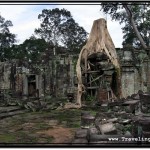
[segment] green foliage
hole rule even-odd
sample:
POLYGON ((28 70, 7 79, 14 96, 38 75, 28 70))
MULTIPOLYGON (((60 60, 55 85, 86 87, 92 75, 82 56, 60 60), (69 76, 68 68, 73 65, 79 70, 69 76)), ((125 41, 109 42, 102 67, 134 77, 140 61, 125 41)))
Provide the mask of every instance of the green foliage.
POLYGON ((13 26, 12 22, 9 20, 5 20, 5 18, 3 18, 0 14, 0 60, 3 61, 10 58, 11 57, 11 53, 10 48, 13 44, 14 43, 16 42, 16 35, 11 33, 9 29, 12 25, 13 26))
POLYGON ((87 32, 81 27, 75 21, 72 17, 71 13, 65 9, 62 9, 57 8, 53 9, 44 9, 40 15, 39 13, 38 19, 40 19, 41 23, 41 27, 37 29, 35 29, 35 33, 52 45, 54 45, 55 49, 55 51, 58 47, 62 46, 65 47, 68 51, 73 52, 79 51, 85 43, 87 36, 87 32))
POLYGON ((95 99, 95 97, 93 96, 87 95, 86 97, 86 101, 94 101, 95 99))
POLYGON ((0 143, 11 143, 15 142, 15 138, 16 139, 15 135, 8 133, 6 134, 4 134, 0 135, 0 143))
POLYGON ((47 143, 53 143, 54 137, 52 136, 50 136, 46 138, 47 140, 46 144, 47 143))
POLYGON ((40 122, 36 124, 35 124, 34 128, 37 130, 35 131, 40 130, 47 130, 53 127, 50 127, 50 125, 46 123, 42 122, 40 124, 40 122))
POLYGON ((76 70, 77 60, 77 58, 74 58, 73 61, 74 70, 76 70))
POLYGON ((149 46, 150 44, 149 36, 150 36, 149 30, 150 22, 150 10, 148 9, 150 5, 149 3, 145 2, 112 2, 108 3, 106 2, 102 2, 102 8, 103 12, 110 15, 112 19, 112 20, 116 20, 120 22, 120 24, 124 24, 124 26, 122 29, 124 34, 123 39, 124 39, 123 44, 124 45, 129 44, 137 48, 141 48, 141 44, 136 35, 132 25, 130 21, 130 17, 134 17, 133 18, 135 23, 138 30, 144 41, 147 46, 149 46), (132 12, 132 15, 130 16, 128 14, 125 10, 124 8, 126 8, 123 6, 127 6, 130 7, 131 10, 130 15, 132 12))
POLYGON ((38 138, 37 137, 33 137, 31 136, 27 133, 23 131, 18 131, 16 134, 15 140, 14 144, 15 142, 18 143, 38 143, 38 138))
POLYGON ((24 43, 17 46, 13 46, 12 49, 14 52, 13 58, 19 59, 21 60, 25 60, 31 62, 35 64, 41 64, 41 56, 43 52, 45 52, 48 47, 48 45, 44 39, 40 39, 33 36, 29 37, 31 38, 24 40, 26 41, 22 42, 24 43))
POLYGON ((75 121, 77 122, 67 122, 67 127, 74 128, 80 128, 81 124, 81 122, 79 121, 75 121))
POLYGON ((125 125, 123 129, 123 133, 126 133, 126 131, 130 131, 130 133, 132 129, 132 125, 130 124, 126 125, 125 125))
POLYGON ((147 60, 148 58, 148 56, 145 51, 140 51, 140 52, 137 57, 140 63, 140 66, 146 58, 147 60))
POLYGON ((91 110, 90 113, 94 116, 96 116, 97 112, 98 111, 91 110))
MULTIPOLYGON (((150 10, 146 9, 148 8, 148 5, 146 5, 143 3, 144 4, 136 5, 130 5, 132 6, 132 10, 134 13, 134 19, 136 23, 136 25, 143 39, 147 46, 149 46, 150 42, 149 38, 150 34, 149 32, 150 20, 150 10)), ((132 26, 131 26, 129 21, 126 21, 125 23, 125 27, 122 28, 124 34, 123 39, 124 37, 124 41, 123 44, 130 44, 135 47, 140 49, 141 45, 135 34, 133 29, 132 26)))
POLYGON ((81 114, 81 110, 75 109, 71 109, 67 110, 63 110, 57 111, 59 110, 53 110, 50 114, 52 115, 50 115, 53 119, 57 119, 59 122, 59 124, 61 124, 65 121, 66 122, 66 126, 69 127, 74 128, 78 128, 80 127, 80 123, 81 119, 80 121, 81 117, 80 119, 81 114))

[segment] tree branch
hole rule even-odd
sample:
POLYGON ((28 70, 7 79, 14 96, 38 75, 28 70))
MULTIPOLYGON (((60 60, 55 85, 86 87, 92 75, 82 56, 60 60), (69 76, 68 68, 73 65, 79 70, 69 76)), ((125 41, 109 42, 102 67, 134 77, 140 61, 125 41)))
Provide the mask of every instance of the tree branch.
POLYGON ((131 24, 135 33, 139 40, 141 44, 144 48, 148 48, 147 47, 143 39, 138 30, 134 20, 133 18, 133 14, 130 7, 125 3, 123 3, 123 7, 124 7, 126 11, 131 24))

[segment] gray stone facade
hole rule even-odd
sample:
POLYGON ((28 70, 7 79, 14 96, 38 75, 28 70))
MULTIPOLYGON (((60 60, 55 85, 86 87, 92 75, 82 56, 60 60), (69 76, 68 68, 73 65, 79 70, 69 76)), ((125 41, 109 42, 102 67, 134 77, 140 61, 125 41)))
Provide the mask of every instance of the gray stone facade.
POLYGON ((134 59, 134 57, 131 51, 127 49, 122 50, 122 49, 117 50, 121 66, 121 81, 123 97, 127 98, 126 97, 136 93, 140 90, 144 92, 148 92, 149 90, 149 86, 148 82, 149 78, 149 70, 150 62, 148 57, 143 51, 141 52, 140 50, 135 53, 137 59, 138 59, 137 63, 134 59))
MULTIPOLYGON (((57 97, 65 97, 71 93, 75 100, 77 87, 76 74, 76 62, 79 55, 72 55, 62 54, 53 57, 48 63, 47 65, 43 65, 40 69, 34 69, 29 65, 23 66, 25 65, 19 65, 17 60, 15 60, 4 62, 0 62, 0 90, 9 90, 14 92, 12 93, 19 93, 24 96, 28 96, 33 94, 34 92, 38 90, 39 97, 46 95, 51 95, 57 97)), ((141 52, 142 53, 137 53, 139 62, 135 64, 131 51, 127 49, 116 49, 119 59, 121 66, 121 77, 122 93, 125 98, 141 90, 145 92, 149 91, 149 78, 150 62, 147 56, 141 52)))

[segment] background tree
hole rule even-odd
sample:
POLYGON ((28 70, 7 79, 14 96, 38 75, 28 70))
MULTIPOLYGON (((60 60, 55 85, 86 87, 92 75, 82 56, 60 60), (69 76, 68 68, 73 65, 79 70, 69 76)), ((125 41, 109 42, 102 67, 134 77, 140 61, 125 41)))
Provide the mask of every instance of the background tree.
POLYGON ((148 25, 149 27, 149 16, 150 10, 148 9, 150 5, 147 3, 142 2, 144 3, 122 2, 112 2, 110 3, 102 2, 102 9, 105 13, 110 14, 113 20, 117 20, 121 23, 125 23, 125 27, 121 28, 123 29, 123 33, 125 33, 124 38, 123 36, 124 40, 123 44, 127 44, 125 43, 131 44, 136 47, 143 46, 141 47, 147 48, 149 45, 148 39, 150 35, 149 35, 148 31, 149 33, 148 25), (146 34, 144 33, 147 32, 146 34))
POLYGON ((15 47, 13 46, 15 56, 14 57, 18 59, 26 60, 32 63, 41 63, 40 60, 41 62, 40 58, 42 54, 46 49, 48 46, 48 45, 44 39, 40 39, 35 37, 36 36, 31 36, 30 38, 25 40, 23 43, 18 46, 15 47))
POLYGON ((79 53, 83 46, 84 46, 87 39, 87 33, 84 29, 84 28, 79 26, 78 23, 77 24, 73 18, 72 18, 70 19, 69 19, 61 25, 61 30, 60 28, 62 35, 62 42, 68 51, 73 53, 76 52, 74 53, 79 53))
POLYGON ((55 51, 57 47, 62 46, 63 46, 69 50, 75 51, 81 49, 87 37, 87 33, 83 28, 78 25, 72 17, 70 12, 65 9, 62 9, 57 8, 50 10, 46 9, 42 10, 42 14, 39 14, 38 19, 42 20, 41 21, 41 23, 40 28, 36 29, 35 28, 35 33, 48 42, 54 45, 54 56, 56 52, 55 51))
MULTIPOLYGON (((148 10, 148 5, 144 5, 144 4, 142 5, 134 5, 133 4, 132 9, 134 13, 134 20, 136 21, 136 25, 139 32, 143 39, 146 46, 147 47, 149 47, 150 45, 150 32, 149 28, 150 24, 150 10, 148 10)), ((135 48, 140 48, 141 46, 141 45, 140 41, 139 41, 134 33, 133 29, 128 21, 125 25, 126 26, 122 28, 124 35, 124 41, 123 43, 124 45, 127 44, 133 45, 135 48)))
MULTIPOLYGON (((142 63, 145 58, 150 58, 150 52, 149 48, 150 44, 150 32, 149 28, 150 24, 150 4, 147 2, 122 2, 118 2, 104 3, 103 1, 102 6, 102 10, 106 13, 110 14, 113 20, 117 20, 121 23, 125 23, 125 26, 121 29, 123 29, 124 37, 123 35, 124 41, 123 40, 124 49, 127 44, 131 45, 131 47, 127 47, 132 53, 133 60, 133 64, 137 70, 139 74, 140 80, 140 84, 143 85, 142 72, 142 63), (135 51, 134 46, 136 49, 139 48, 139 52, 135 54, 135 51), (142 51, 142 46, 145 49, 143 50, 142 51)), ((149 92, 150 90, 150 80, 148 77, 147 82, 147 88, 149 92)), ((149 68, 147 65, 147 71, 149 75, 149 68)))
POLYGON ((0 60, 3 61, 6 59, 7 59, 11 58, 11 54, 9 50, 9 49, 13 44, 14 43, 16 42, 16 35, 11 33, 9 29, 9 27, 13 26, 12 22, 9 20, 5 20, 5 18, 3 18, 0 14, 0 60))

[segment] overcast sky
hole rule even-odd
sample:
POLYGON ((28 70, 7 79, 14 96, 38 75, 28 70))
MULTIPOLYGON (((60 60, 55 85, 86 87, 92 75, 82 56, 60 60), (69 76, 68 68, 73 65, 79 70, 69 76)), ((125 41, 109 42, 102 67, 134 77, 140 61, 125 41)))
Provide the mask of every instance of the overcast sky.
POLYGON ((38 16, 42 11, 44 9, 63 8, 64 8, 71 12, 72 15, 76 22, 81 26, 82 26, 89 34, 94 20, 101 18, 103 18, 107 19, 107 24, 108 30, 111 36, 116 48, 122 47, 122 38, 123 36, 121 28, 122 27, 118 22, 114 21, 111 20, 109 16, 107 16, 102 12, 100 10, 100 5, 77 5, 53 4, 49 4, 51 3, 43 5, 42 4, 30 5, 1 5, 0 3, 0 12, 1 16, 5 18, 7 20, 11 20, 14 26, 10 28, 11 32, 17 35, 18 44, 22 43, 23 41, 27 39, 33 34, 34 34, 34 30, 40 26, 40 22, 38 18, 38 16))

